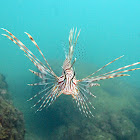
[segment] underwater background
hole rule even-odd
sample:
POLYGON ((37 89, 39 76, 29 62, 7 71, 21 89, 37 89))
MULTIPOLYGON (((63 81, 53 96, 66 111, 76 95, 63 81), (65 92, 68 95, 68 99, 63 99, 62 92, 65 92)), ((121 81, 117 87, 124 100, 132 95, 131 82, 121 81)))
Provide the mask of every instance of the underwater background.
MULTIPOLYGON (((8 0, 0 2, 0 27, 8 29, 11 32, 17 37, 40 59, 42 58, 34 45, 24 32, 28 32, 32 35, 44 54, 48 62, 56 73, 56 74, 60 76, 62 71, 61 67, 65 58, 65 50, 68 51, 68 38, 70 29, 74 27, 81 31, 74 54, 77 59, 75 64, 76 76, 78 78, 84 77, 92 73, 109 62, 120 56, 124 55, 124 57, 108 66, 102 71, 99 74, 110 71, 129 64, 140 61, 140 0, 55 0, 44 0, 40 1, 34 0, 8 0)), ((90 96, 90 100, 96 109, 92 111, 95 117, 91 119, 87 118, 78 111, 76 104, 73 104, 72 97, 63 95, 59 97, 55 103, 48 109, 38 113, 35 113, 35 109, 30 109, 34 102, 35 101, 27 102, 28 99, 38 92, 39 87, 32 88, 26 84, 30 83, 34 83, 37 79, 28 69, 36 70, 35 66, 28 59, 20 49, 15 44, 4 37, 0 35, 0 73, 3 74, 8 85, 7 87, 14 106, 23 113, 25 125, 25 140, 52 140, 56 139, 61 140, 140 140, 140 70, 129 72, 130 77, 124 77, 106 80, 99 82, 102 86, 98 87, 94 87, 90 89, 98 98, 94 99, 90 96)), ((0 34, 6 33, 2 30, 0 30, 0 34)))

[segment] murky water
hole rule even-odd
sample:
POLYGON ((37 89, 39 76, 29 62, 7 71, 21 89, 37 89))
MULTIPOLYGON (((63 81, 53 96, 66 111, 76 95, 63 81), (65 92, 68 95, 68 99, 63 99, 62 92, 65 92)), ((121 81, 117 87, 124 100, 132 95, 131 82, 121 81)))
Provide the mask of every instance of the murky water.
MULTIPOLYGON (((19 38, 38 58, 42 60, 38 51, 24 32, 26 31, 32 35, 40 47, 50 65, 59 76, 61 75, 61 67, 65 58, 65 54, 64 50, 68 51, 68 38, 70 29, 74 27, 75 28, 81 29, 81 31, 74 55, 77 59, 75 65, 76 77, 79 78, 85 77, 119 56, 124 55, 124 57, 108 66, 102 71, 99 74, 110 71, 129 64, 140 61, 139 53, 140 51, 140 8, 140 2, 137 0, 112 1, 94 0, 81 1, 67 0, 37 1, 17 0, 11 1, 9 0, 1 2, 0 7, 0 12, 1 18, 0 27, 6 28, 19 38)), ((51 107, 38 113, 34 113, 36 109, 29 108, 34 104, 34 101, 28 102, 26 100, 38 92, 39 88, 33 88, 26 85, 29 83, 34 83, 36 78, 28 69, 36 70, 32 63, 24 56, 22 51, 13 43, 6 38, 2 36, 0 38, 0 73, 4 74, 15 106, 24 114, 26 129, 26 140, 41 140, 52 139, 76 140, 80 139, 87 140, 103 140, 107 139, 116 140, 139 140, 140 124, 140 85, 140 71, 134 71, 129 73, 131 77, 126 77, 111 79, 99 82, 102 86, 98 87, 94 87, 90 89, 97 97, 96 99, 89 96, 90 100, 96 109, 92 111, 95 116, 94 118, 90 119, 81 114, 70 96, 61 96, 56 100, 51 107)), ((1 30, 1 34, 6 33, 1 30)))

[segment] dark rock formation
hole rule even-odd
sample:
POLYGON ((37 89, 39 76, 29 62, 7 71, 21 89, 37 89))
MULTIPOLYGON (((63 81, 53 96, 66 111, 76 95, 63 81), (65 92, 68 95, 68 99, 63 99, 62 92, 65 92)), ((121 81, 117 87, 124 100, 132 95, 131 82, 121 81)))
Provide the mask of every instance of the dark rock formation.
POLYGON ((8 94, 7 83, 6 84, 4 76, 0 74, 0 140, 23 140, 24 138, 25 131, 24 124, 23 114, 14 107, 9 99, 7 99, 8 94))

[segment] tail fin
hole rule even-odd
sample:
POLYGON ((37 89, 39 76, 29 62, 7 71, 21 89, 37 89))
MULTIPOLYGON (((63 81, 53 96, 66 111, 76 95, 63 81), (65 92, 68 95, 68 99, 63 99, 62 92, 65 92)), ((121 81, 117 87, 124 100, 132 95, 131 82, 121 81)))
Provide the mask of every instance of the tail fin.
POLYGON ((75 47, 77 43, 78 37, 79 39, 80 31, 82 30, 79 30, 78 35, 77 33, 77 27, 74 32, 74 28, 70 30, 69 39, 69 49, 68 58, 71 62, 73 54, 75 47), (76 35, 76 33, 77 34, 77 38, 76 35))

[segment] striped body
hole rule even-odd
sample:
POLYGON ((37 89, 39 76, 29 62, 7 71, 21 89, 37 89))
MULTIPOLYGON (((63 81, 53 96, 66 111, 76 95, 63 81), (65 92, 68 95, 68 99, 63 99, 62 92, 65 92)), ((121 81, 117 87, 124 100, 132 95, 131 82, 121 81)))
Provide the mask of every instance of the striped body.
POLYGON ((29 101, 37 97, 38 97, 38 95, 42 94, 42 96, 32 107, 32 108, 37 106, 38 104, 39 106, 37 110, 37 111, 41 111, 44 107, 48 108, 61 94, 70 95, 71 95, 76 102, 79 109, 86 117, 93 117, 93 115, 90 108, 91 108, 95 109, 91 102, 90 101, 88 96, 91 96, 95 98, 96 96, 91 93, 89 89, 91 87, 95 86, 99 86, 101 85, 95 82, 99 82, 98 81, 112 78, 124 76, 129 76, 128 74, 124 74, 124 73, 140 69, 140 68, 126 69, 127 68, 140 64, 140 62, 137 62, 111 71, 97 76, 92 76, 95 74, 100 71, 107 66, 119 59, 123 57, 123 56, 119 57, 112 61, 108 63, 107 64, 88 76, 82 79, 77 80, 76 77, 76 73, 73 68, 74 63, 76 62, 76 57, 72 63, 72 59, 73 55, 79 36, 80 32, 80 30, 77 35, 77 28, 76 30, 72 29, 70 30, 69 39, 69 50, 68 55, 67 55, 62 67, 62 74, 60 77, 56 75, 47 61, 39 47, 31 35, 25 32, 36 47, 43 58, 45 62, 45 64, 40 61, 21 41, 10 32, 8 30, 1 28, 5 31, 10 35, 3 34, 1 35, 5 36, 17 45, 25 54, 28 58, 37 68, 39 72, 34 72, 36 71, 30 70, 30 71, 41 79, 42 80, 38 83, 31 84, 27 84, 31 86, 42 85, 45 87, 28 100, 29 101))
POLYGON ((59 77, 58 82, 59 87, 61 91, 61 93, 65 94, 66 95, 70 95, 74 96, 75 93, 76 95, 76 86, 77 82, 74 72, 72 68, 70 68, 71 66, 70 61, 68 61, 67 58, 64 62, 63 66, 63 70, 62 75, 63 76, 59 77), (67 64, 69 65, 64 65, 67 64))
POLYGON ((58 82, 59 87, 63 94, 70 95, 75 93, 76 91, 76 85, 77 81, 74 76, 74 79, 73 76, 73 71, 69 70, 67 70, 66 73, 66 75, 63 74, 59 79, 58 82))

